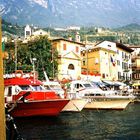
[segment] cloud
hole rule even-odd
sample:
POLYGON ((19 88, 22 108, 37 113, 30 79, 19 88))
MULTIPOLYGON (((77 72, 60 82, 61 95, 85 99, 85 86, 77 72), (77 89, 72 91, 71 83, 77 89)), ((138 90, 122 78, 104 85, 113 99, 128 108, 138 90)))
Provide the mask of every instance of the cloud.
POLYGON ((35 3, 45 8, 48 8, 48 2, 44 0, 29 0, 29 2, 33 4, 34 3, 35 3))

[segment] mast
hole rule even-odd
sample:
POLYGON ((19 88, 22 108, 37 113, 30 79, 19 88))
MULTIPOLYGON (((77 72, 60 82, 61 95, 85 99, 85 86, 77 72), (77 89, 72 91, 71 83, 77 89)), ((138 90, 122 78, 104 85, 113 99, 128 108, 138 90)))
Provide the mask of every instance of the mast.
POLYGON ((4 99, 4 86, 3 71, 3 65, 2 50, 2 35, 1 20, 1 16, 0 18, 0 140, 6 140, 6 132, 5 127, 6 129, 5 120, 5 114, 4 99))

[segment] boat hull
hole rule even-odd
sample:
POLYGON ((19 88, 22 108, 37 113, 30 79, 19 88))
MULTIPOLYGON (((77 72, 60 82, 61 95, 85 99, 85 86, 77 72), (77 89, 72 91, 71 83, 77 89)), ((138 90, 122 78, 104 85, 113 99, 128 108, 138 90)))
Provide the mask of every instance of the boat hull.
POLYGON ((92 100, 92 101, 87 103, 84 108, 89 109, 124 109, 128 106, 127 105, 132 101, 128 99, 129 100, 119 99, 121 100, 117 99, 119 100, 104 100, 100 101, 96 100, 92 100))
POLYGON ((87 103, 87 101, 83 99, 71 99, 68 104, 64 107, 62 111, 69 111, 78 112, 82 110, 87 103))
POLYGON ((65 99, 61 100, 63 99, 54 99, 52 100, 36 101, 31 101, 24 103, 22 102, 18 102, 16 107, 12 110, 11 115, 14 117, 20 117, 37 116, 55 116, 59 115, 59 114, 64 107, 69 101, 70 100, 65 99))

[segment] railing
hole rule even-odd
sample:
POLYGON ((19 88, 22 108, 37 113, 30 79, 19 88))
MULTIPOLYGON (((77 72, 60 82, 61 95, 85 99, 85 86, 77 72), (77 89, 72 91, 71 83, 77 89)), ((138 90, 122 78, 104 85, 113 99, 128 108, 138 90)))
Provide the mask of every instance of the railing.
POLYGON ((122 70, 125 72, 129 72, 131 70, 127 67, 126 67, 122 70))

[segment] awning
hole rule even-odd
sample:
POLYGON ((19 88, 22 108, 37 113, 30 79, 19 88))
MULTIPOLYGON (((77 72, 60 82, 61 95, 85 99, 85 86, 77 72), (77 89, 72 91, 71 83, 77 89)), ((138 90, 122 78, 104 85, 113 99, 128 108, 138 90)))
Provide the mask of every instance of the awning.
POLYGON ((120 84, 116 82, 108 81, 102 80, 102 82, 109 86, 120 86, 120 84))
POLYGON ((131 86, 140 86, 140 83, 135 83, 131 86))
POLYGON ((122 82, 116 81, 114 83, 119 85, 122 86, 126 86, 126 84, 122 82))

